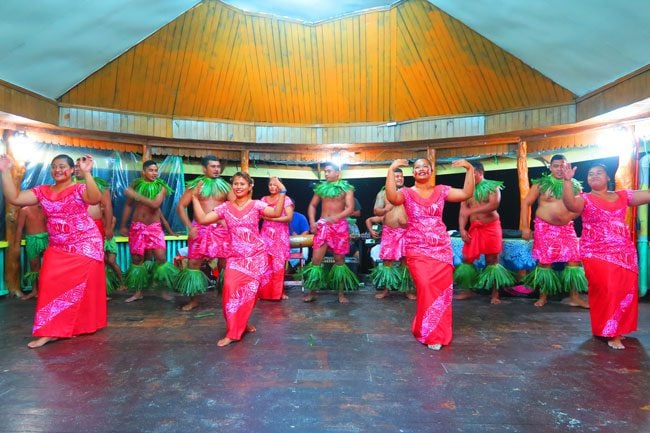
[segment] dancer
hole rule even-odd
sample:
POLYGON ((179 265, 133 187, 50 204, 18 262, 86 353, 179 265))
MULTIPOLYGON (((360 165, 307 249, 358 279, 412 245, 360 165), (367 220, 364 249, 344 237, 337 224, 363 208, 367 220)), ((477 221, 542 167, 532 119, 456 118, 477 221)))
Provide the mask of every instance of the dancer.
MULTIPOLYGON (((264 220, 262 224, 261 235, 264 241, 268 255, 268 268, 264 279, 264 283, 260 288, 259 293, 259 298, 265 300, 275 300, 288 299, 288 297, 284 292, 284 276, 286 263, 290 256, 290 241, 289 224, 292 220, 294 208, 294 203, 289 197, 285 197, 283 210, 281 216, 277 217, 263 217, 264 220)), ((266 203, 270 206, 274 206, 280 198, 280 180, 277 178, 270 178, 268 183, 269 195, 262 198, 262 201, 266 203)))
POLYGON ((199 224, 196 220, 191 222, 187 213, 187 207, 191 205, 197 185, 201 184, 201 189, 198 193, 197 197, 204 212, 208 212, 226 201, 231 190, 230 185, 220 177, 221 171, 221 163, 215 155, 206 155, 201 161, 203 175, 189 182, 186 190, 179 200, 176 210, 181 220, 188 230, 188 265, 179 274, 176 284, 176 290, 183 295, 190 297, 189 302, 182 307, 182 311, 190 311, 199 305, 199 296, 207 291, 209 280, 201 269, 201 265, 207 260, 219 259, 218 266, 221 272, 225 265, 225 260, 230 250, 230 236, 223 222, 217 222, 207 225, 199 224))
MULTIPOLYGON (((399 290, 409 299, 415 299, 412 280, 406 264, 406 259, 404 255, 404 238, 407 222, 407 217, 403 206, 394 206, 386 200, 386 192, 384 188, 375 197, 374 212, 376 216, 383 218, 382 232, 380 244, 380 258, 382 263, 372 269, 370 275, 376 288, 383 288, 383 291, 375 295, 378 300, 388 297, 390 290, 399 290)), ((398 168, 393 173, 398 192, 404 185, 404 178, 403 171, 398 168)))
POLYGON ((499 289, 512 286, 516 283, 514 276, 499 263, 499 255, 502 250, 502 229, 499 215, 497 211, 501 198, 500 190, 503 189, 503 182, 484 179, 484 164, 473 160, 475 189, 472 198, 461 203, 459 218, 459 232, 464 243, 462 251, 463 263, 457 267, 454 273, 454 281, 463 291, 457 295, 454 299, 467 299, 473 295, 470 289, 475 288, 486 290, 491 290, 491 304, 500 304, 499 289), (485 255, 486 267, 482 272, 478 273, 473 264, 479 258, 481 254, 485 255), (471 225, 467 231, 468 220, 471 225))
MULTIPOLYGON (((589 308, 589 304, 578 293, 587 291, 587 282, 580 260, 579 244, 573 222, 577 215, 567 209, 562 200, 562 186, 563 166, 567 159, 558 153, 551 158, 550 173, 532 181, 531 189, 522 202, 520 217, 520 224, 522 228, 522 239, 531 240, 530 219, 531 206, 537 201, 538 206, 535 213, 532 257, 538 260, 537 267, 523 279, 524 285, 540 290, 540 298, 533 304, 540 308, 547 303, 548 295, 569 292, 568 305, 589 308), (551 266, 557 262, 567 263, 559 278, 551 266)), ((575 179, 571 181, 576 195, 581 191, 581 184, 575 179)))
POLYGON ((310 230, 314 235, 312 261, 303 269, 304 281, 304 288, 309 290, 309 294, 303 298, 304 303, 316 300, 316 290, 326 287, 332 290, 338 290, 338 299, 341 304, 349 302, 343 291, 357 289, 359 283, 355 275, 345 264, 345 255, 349 253, 350 248, 349 237, 349 228, 347 218, 354 211, 354 187, 344 180, 340 180, 340 169, 332 163, 325 163, 324 168, 325 180, 314 187, 314 193, 308 208, 308 216, 310 224, 310 230), (321 263, 329 247, 334 252, 334 264, 327 275, 321 263), (316 220, 317 205, 321 204, 321 214, 320 219, 316 220))
POLYGON ((79 167, 87 184, 76 184, 72 179, 74 162, 68 155, 56 155, 52 161, 51 170, 55 185, 41 185, 26 191, 18 191, 8 173, 13 163, 7 155, 1 155, 0 160, 3 192, 7 202, 19 206, 30 206, 40 204, 47 218, 47 229, 49 237, 49 245, 45 251, 40 276, 40 283, 33 329, 33 335, 38 338, 28 343, 28 347, 37 348, 60 338, 68 338, 82 334, 93 333, 107 325, 104 265, 103 260, 103 240, 97 227, 88 214, 86 206, 96 204, 101 200, 101 194, 91 174, 94 159, 89 155, 83 157, 79 167))
POLYGON ((43 254, 48 245, 47 220, 40 204, 31 206, 25 206, 20 209, 16 225, 16 243, 20 244, 24 230, 25 234, 25 250, 29 264, 29 272, 25 273, 23 279, 25 284, 31 286, 31 292, 23 295, 18 299, 23 300, 28 300, 37 297, 38 291, 39 273, 43 254))
POLYGON ((158 166, 154 161, 148 160, 143 163, 142 177, 135 180, 131 186, 123 191, 127 199, 124 208, 120 232, 125 237, 128 233, 131 258, 131 263, 126 276, 126 284, 129 289, 134 290, 134 294, 124 302, 133 302, 143 298, 142 292, 152 281, 155 288, 163 289, 162 298, 169 301, 173 298, 166 292, 172 289, 179 271, 170 263, 166 261, 166 245, 162 228, 159 210, 167 193, 172 192, 171 188, 163 181, 158 178, 158 166), (154 256, 155 262, 152 278, 144 262, 145 252, 152 249, 154 256), (127 233, 126 225, 132 210, 133 212, 130 228, 127 233))
POLYGON ((394 169, 409 165, 405 159, 397 159, 389 167, 386 182, 386 199, 395 206, 404 205, 408 218, 405 240, 405 252, 408 266, 414 281, 417 293, 416 313, 412 323, 412 333, 418 341, 434 350, 439 350, 450 343, 452 338, 453 255, 450 238, 441 219, 445 201, 460 202, 469 199, 474 191, 474 170, 471 164, 464 160, 457 160, 452 163, 452 167, 462 167, 467 169, 463 189, 454 188, 444 185, 433 185, 431 181, 432 169, 431 163, 426 159, 419 159, 415 161, 413 169, 415 183, 413 187, 397 190, 394 169))
POLYGON ((576 195, 572 187, 572 179, 576 170, 567 162, 563 168, 564 181, 563 192, 563 203, 569 211, 582 215, 583 228, 580 243, 580 252, 589 287, 588 295, 589 299, 592 334, 608 339, 608 346, 614 349, 625 349, 622 340, 625 334, 637 330, 638 310, 638 266, 637 253, 625 217, 628 206, 637 206, 650 203, 650 190, 634 191, 630 190, 608 191, 609 177, 604 166, 596 165, 588 169, 587 180, 592 192, 576 195))
POLYGON ((226 262, 222 300, 222 307, 227 329, 225 337, 216 342, 218 346, 223 347, 241 339, 245 332, 255 332, 255 327, 247 325, 255 304, 260 283, 267 267, 267 253, 265 245, 259 233, 259 222, 262 217, 276 218, 282 214, 286 193, 284 185, 276 178, 276 184, 279 189, 279 196, 273 208, 260 200, 252 200, 253 179, 246 173, 238 172, 232 177, 232 188, 234 195, 230 200, 218 206, 212 211, 205 213, 198 196, 199 186, 195 189, 192 198, 195 219, 201 224, 212 224, 223 218, 231 238, 231 252, 226 262))

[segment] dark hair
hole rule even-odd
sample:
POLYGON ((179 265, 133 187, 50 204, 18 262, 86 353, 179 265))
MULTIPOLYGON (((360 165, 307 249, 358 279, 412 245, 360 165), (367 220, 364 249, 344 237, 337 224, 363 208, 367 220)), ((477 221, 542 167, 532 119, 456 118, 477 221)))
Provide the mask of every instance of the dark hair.
POLYGON ((566 157, 562 154, 557 154, 553 155, 550 161, 550 163, 552 163, 557 160, 562 160, 566 161, 566 157))
POLYGON ((479 161, 471 161, 470 163, 474 168, 477 171, 481 173, 484 173, 484 168, 483 164, 479 161))
POLYGON ((231 183, 234 182, 235 177, 240 177, 244 179, 249 185, 253 186, 254 182, 252 178, 248 173, 240 171, 237 171, 231 178, 231 183))
POLYGON ((219 162, 219 160, 216 156, 212 155, 207 155, 201 158, 201 164, 202 166, 207 168, 209 162, 214 161, 219 162))
POLYGON ((156 165, 158 164, 154 161, 152 160, 148 160, 143 163, 143 170, 146 170, 149 166, 154 165, 158 166, 156 165))
POLYGON ((334 171, 340 172, 340 171, 342 167, 337 165, 337 164, 328 161, 323 164, 323 168, 330 167, 334 168, 336 170, 334 171))
POLYGON ((51 163, 58 159, 62 159, 66 161, 66 162, 71 168, 74 167, 75 164, 72 158, 66 154, 59 154, 53 158, 51 163))
POLYGON ((589 171, 594 168, 602 168, 605 172, 608 177, 609 177, 609 175, 607 171, 607 167, 603 164, 598 163, 589 167, 588 171, 589 171))
POLYGON ((402 173, 403 175, 403 171, 402 169, 398 167, 399 168, 394 169, 393 172, 396 173, 402 173))

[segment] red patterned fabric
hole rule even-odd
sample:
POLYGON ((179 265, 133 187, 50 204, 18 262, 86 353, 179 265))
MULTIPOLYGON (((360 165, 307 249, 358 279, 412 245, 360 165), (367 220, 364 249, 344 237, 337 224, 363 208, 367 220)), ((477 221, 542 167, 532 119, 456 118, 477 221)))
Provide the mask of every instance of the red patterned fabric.
POLYGON ((442 220, 442 215, 445 200, 449 191, 450 187, 445 185, 436 185, 429 198, 422 198, 412 188, 404 188, 400 189, 405 199, 404 204, 408 219, 407 230, 405 236, 405 257, 428 256, 453 266, 453 254, 450 237, 442 220))
POLYGON ((39 290, 33 328, 33 335, 37 337, 54 337, 65 338, 83 334, 92 333, 107 326, 107 322, 105 269, 103 262, 86 257, 61 251, 50 247, 45 250, 39 281, 39 290))
POLYGON ((538 260, 540 264, 550 264, 558 262, 576 262, 580 261, 579 242, 574 227, 573 221, 561 226, 553 225, 539 218, 535 218, 534 223, 534 239, 532 251, 532 257, 538 260))
POLYGON ((404 256, 404 237, 406 232, 406 228, 394 228, 384 225, 382 229, 379 258, 383 260, 398 261, 404 256))
POLYGON ((637 330, 638 312, 638 277, 637 273, 613 264, 598 259, 584 258, 583 265, 588 282, 588 295, 589 299, 592 333, 597 336, 610 337, 620 336, 637 330))
POLYGON ((53 193, 49 185, 40 186, 33 189, 48 219, 47 224, 50 243, 43 256, 43 262, 39 279, 39 290, 32 334, 37 337, 55 337, 64 338, 87 333, 91 333, 106 326, 106 300, 105 273, 103 259, 103 239, 96 225, 87 213, 88 206, 83 200, 82 195, 86 188, 85 184, 75 184, 58 193, 53 193))
MULTIPOLYGON (((268 256, 269 265, 265 279, 266 283, 259 289, 259 298, 267 300, 280 300, 284 292, 284 274, 286 263, 290 256, 290 240, 289 223, 265 220, 262 224, 261 235, 265 245, 268 256)), ((285 197, 284 207, 281 215, 286 216, 286 207, 293 207, 294 203, 289 197, 285 197)), ((269 204, 268 197, 263 197, 262 201, 269 204)))
POLYGON ((192 228, 196 228, 197 234, 194 238, 188 239, 188 259, 208 260, 216 258, 223 258, 227 257, 230 251, 230 235, 226 227, 218 223, 203 225, 193 221, 192 228))
POLYGON ((226 320, 227 332, 226 336, 232 340, 240 340, 245 330, 256 301, 259 288, 267 268, 267 256, 264 244, 259 233, 259 222, 267 204, 259 200, 253 200, 243 209, 238 209, 230 202, 223 203, 214 209, 215 213, 225 221, 231 237, 231 253, 227 260, 224 276, 224 285, 222 297, 222 309, 226 320))
POLYGON ((157 222, 147 225, 141 222, 131 222, 128 235, 130 252, 133 255, 144 255, 146 250, 165 249, 166 245, 164 234, 161 223, 157 222))
POLYGON ((629 190, 617 191, 618 199, 614 202, 609 202, 588 193, 580 194, 584 201, 584 207, 582 215, 583 229, 580 245, 583 264, 588 283, 588 291, 592 329, 594 335, 609 337, 619 336, 636 330, 638 317, 638 268, 636 251, 625 218, 627 207, 632 197, 633 192, 629 190))
POLYGON ((328 248, 332 250, 334 254, 341 255, 345 255, 349 253, 349 228, 347 220, 344 218, 334 223, 328 222, 323 219, 317 220, 317 229, 313 239, 313 249, 316 250, 323 246, 322 245, 327 244, 328 248))
POLYGON ((407 264, 415 285, 417 293, 417 300, 416 313, 412 323, 412 333, 418 341, 426 345, 435 344, 449 345, 452 339, 452 308, 453 286, 453 266, 429 257, 422 256, 412 257, 407 257, 407 264))
POLYGON ((469 243, 463 243, 462 254, 464 259, 469 262, 473 262, 479 258, 481 254, 499 254, 502 250, 502 227, 499 219, 488 223, 484 223, 477 221, 473 221, 470 225, 468 232, 471 239, 469 243))

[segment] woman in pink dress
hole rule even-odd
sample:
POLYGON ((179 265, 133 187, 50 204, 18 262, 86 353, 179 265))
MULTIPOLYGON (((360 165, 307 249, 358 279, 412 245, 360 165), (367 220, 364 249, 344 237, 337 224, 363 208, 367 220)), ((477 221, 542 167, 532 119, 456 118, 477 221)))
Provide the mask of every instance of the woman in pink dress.
MULTIPOLYGON (((263 284, 259 291, 259 298, 265 300, 274 300, 289 299, 284 293, 284 275, 286 263, 290 256, 290 239, 289 224, 293 216, 294 204, 290 197, 285 197, 284 202, 284 207, 281 216, 275 218, 265 217, 262 224, 261 235, 265 244, 268 255, 268 267, 263 284)), ((268 186, 270 195, 263 197, 261 200, 270 206, 274 206, 280 198, 280 180, 277 178, 270 178, 268 186)))
POLYGON ((50 243, 44 253, 33 330, 33 335, 38 338, 28 343, 28 347, 36 348, 55 340, 93 332, 106 326, 106 291, 104 263, 103 238, 87 210, 89 205, 98 204, 102 196, 91 174, 93 160, 89 154, 84 157, 78 166, 86 183, 76 183, 71 180, 75 162, 67 155, 58 155, 52 160, 51 171, 55 185, 41 185, 26 191, 18 191, 9 174, 12 162, 5 154, 0 159, 3 191, 7 202, 19 206, 26 206, 40 204, 47 218, 47 229, 50 243))
POLYGON ((580 252, 588 284, 588 292, 592 332, 596 336, 608 338, 608 345, 614 349, 625 349, 621 341, 625 334, 637 330, 638 308, 638 264, 636 250, 625 218, 628 207, 650 203, 650 190, 638 191, 627 190, 617 191, 608 191, 609 178, 603 165, 592 166, 588 171, 587 180, 592 192, 574 195, 570 180, 577 170, 567 163, 564 168, 564 176, 563 201, 568 210, 582 215, 583 230, 580 240, 580 252))
POLYGON ((434 350, 440 350, 443 345, 448 345, 452 339, 453 256, 450 238, 442 219, 444 201, 461 202, 471 198, 474 191, 474 178, 472 165, 464 160, 453 161, 452 166, 466 168, 466 174, 463 189, 454 188, 444 185, 433 185, 431 181, 432 171, 431 163, 426 159, 419 159, 414 162, 413 172, 415 183, 413 187, 397 190, 394 175, 395 169, 409 165, 405 159, 397 159, 389 167, 386 182, 386 198, 395 206, 404 205, 408 218, 407 228, 404 239, 407 265, 413 278, 417 294, 416 314, 412 323, 412 333, 418 341, 434 350))
MULTIPOLYGON (((278 181, 279 197, 273 208, 260 200, 252 200, 253 179, 246 173, 238 172, 232 177, 232 188, 234 198, 221 204, 206 214, 203 210, 196 194, 192 199, 195 219, 201 224, 210 224, 223 219, 231 236, 231 252, 226 261, 222 299, 222 306, 227 328, 225 337, 216 342, 218 346, 223 347, 241 339, 245 332, 254 332, 255 328, 247 323, 255 305, 260 284, 267 267, 267 251, 259 232, 259 220, 264 217, 277 217, 281 215, 284 205, 286 190, 283 184, 278 181)), ((198 186, 194 191, 201 191, 198 186)))

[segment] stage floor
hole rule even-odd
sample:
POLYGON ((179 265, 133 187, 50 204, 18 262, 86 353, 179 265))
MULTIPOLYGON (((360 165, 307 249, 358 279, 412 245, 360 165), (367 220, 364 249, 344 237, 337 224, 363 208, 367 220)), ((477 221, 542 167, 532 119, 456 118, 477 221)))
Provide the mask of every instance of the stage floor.
POLYGON ((186 314, 178 310, 181 298, 175 304, 152 296, 128 305, 121 294, 109 303, 109 327, 93 335, 51 343, 38 350, 27 350, 35 303, 0 298, 1 353, 0 370, 0 432, 302 432, 306 433, 397 432, 650 432, 650 369, 646 347, 650 347, 650 302, 641 301, 639 331, 624 341, 628 348, 617 352, 590 335, 588 311, 554 303, 537 310, 530 299, 506 298, 501 306, 491 306, 486 295, 465 301, 454 301, 454 341, 437 353, 414 341, 409 329, 416 304, 399 296, 377 301, 371 289, 350 295, 350 304, 340 305, 333 294, 322 294, 315 303, 303 304, 299 289, 292 289, 288 302, 258 302, 252 321, 259 331, 224 349, 214 344, 224 334, 225 326, 217 294, 210 293, 201 308, 186 314))

